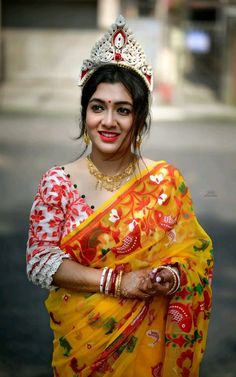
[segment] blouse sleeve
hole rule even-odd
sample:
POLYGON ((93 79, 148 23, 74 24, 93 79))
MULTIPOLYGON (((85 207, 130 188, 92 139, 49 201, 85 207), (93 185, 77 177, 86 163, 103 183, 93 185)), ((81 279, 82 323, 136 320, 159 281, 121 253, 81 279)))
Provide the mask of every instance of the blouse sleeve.
POLYGON ((69 199, 70 191, 68 184, 60 173, 60 168, 53 168, 44 174, 40 182, 39 186, 30 214, 30 218, 29 235, 27 245, 27 273, 29 280, 35 284, 47 289, 52 288, 52 284, 53 276, 65 258, 70 258, 70 256, 61 250, 59 246, 63 231, 69 199))

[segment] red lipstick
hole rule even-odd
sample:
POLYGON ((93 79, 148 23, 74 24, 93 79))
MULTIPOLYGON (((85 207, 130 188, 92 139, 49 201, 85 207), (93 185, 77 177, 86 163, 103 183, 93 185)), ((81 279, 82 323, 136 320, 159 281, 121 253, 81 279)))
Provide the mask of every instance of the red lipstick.
POLYGON ((107 142, 115 142, 118 138, 120 134, 115 132, 107 131, 99 131, 99 135, 102 141, 107 142))

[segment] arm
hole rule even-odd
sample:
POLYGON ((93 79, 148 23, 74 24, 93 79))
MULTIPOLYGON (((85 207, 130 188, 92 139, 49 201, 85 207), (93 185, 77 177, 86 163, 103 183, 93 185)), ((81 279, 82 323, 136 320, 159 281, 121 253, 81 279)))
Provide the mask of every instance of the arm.
MULTIPOLYGON (((30 214, 30 221, 29 236, 27 246, 27 272, 29 279, 34 283, 48 289, 54 286, 75 290, 81 292, 99 292, 102 269, 97 269, 81 265, 71 259, 70 255, 60 249, 60 241, 63 235, 63 231, 66 226, 70 232, 76 225, 76 216, 80 209, 80 204, 78 198, 74 198, 74 194, 70 182, 66 180, 64 174, 59 167, 49 170, 42 178, 30 214)), ((146 297, 145 293, 140 290, 143 277, 148 276, 146 271, 137 272, 137 276, 128 273, 124 280, 124 286, 128 288, 132 296, 141 299, 146 297)))
MULTIPOLYGON (((71 209, 71 200, 73 201, 72 187, 65 178, 62 172, 56 168, 49 171, 43 176, 31 211, 30 220, 30 227, 27 251, 27 271, 29 279, 34 283, 50 289, 53 285, 78 291, 93 292, 99 292, 99 287, 102 271, 82 265, 70 259, 70 255, 61 250, 59 246, 62 237, 63 229, 67 224, 68 213, 71 209)), ((172 277, 167 271, 160 271, 164 284, 158 284, 153 291, 153 285, 150 281, 150 275, 151 270, 144 270, 125 274, 122 280, 123 291, 130 297, 144 299, 154 294, 166 294, 173 284, 172 277)), ((75 207, 79 210, 79 202, 75 207)), ((75 221, 72 225, 76 225, 75 221)))
POLYGON ((99 292, 99 288, 101 275, 102 271, 101 269, 97 269, 85 266, 71 260, 63 260, 63 261, 53 277, 53 284, 59 287, 67 288, 68 289, 72 289, 81 292, 89 292, 94 293, 99 292))
MULTIPOLYGON (((99 290, 99 284, 101 272, 99 270, 83 266, 70 259, 70 255, 60 249, 60 241, 62 237, 64 226, 74 226, 76 223, 76 214, 70 218, 71 224, 69 225, 68 218, 68 214, 71 209, 71 202, 77 198, 73 197, 72 187, 65 179, 64 174, 59 168, 55 168, 48 171, 42 178, 39 185, 38 191, 33 204, 30 215, 30 221, 29 236, 27 246, 27 272, 29 279, 34 283, 48 289, 55 285, 59 287, 71 288, 79 291, 96 292, 99 290)), ((77 206, 79 211, 79 202, 77 206)))

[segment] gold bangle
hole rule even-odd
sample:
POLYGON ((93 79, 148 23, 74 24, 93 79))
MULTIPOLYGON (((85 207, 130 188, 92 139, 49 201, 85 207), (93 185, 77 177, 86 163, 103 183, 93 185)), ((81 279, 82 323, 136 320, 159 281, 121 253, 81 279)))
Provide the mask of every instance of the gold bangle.
POLYGON ((169 265, 170 271, 172 271, 175 276, 176 280, 175 285, 174 283, 172 288, 171 288, 167 294, 170 295, 171 295, 177 292, 180 286, 180 277, 178 273, 170 266, 169 265))
POLYGON ((109 290, 110 286, 111 278, 113 270, 114 269, 110 268, 107 276, 107 279, 105 287, 105 291, 104 293, 108 295, 109 294, 109 290))
POLYGON ((124 271, 120 271, 119 274, 116 279, 115 287, 115 291, 114 296, 116 297, 120 297, 121 293, 121 283, 123 272, 124 271))
POLYGON ((155 268, 155 272, 157 272, 159 270, 166 269, 171 272, 174 282, 172 287, 170 289, 166 294, 166 295, 170 295, 174 293, 178 290, 179 286, 179 278, 177 281, 177 274, 173 268, 167 265, 161 265, 163 266, 159 266, 155 268))

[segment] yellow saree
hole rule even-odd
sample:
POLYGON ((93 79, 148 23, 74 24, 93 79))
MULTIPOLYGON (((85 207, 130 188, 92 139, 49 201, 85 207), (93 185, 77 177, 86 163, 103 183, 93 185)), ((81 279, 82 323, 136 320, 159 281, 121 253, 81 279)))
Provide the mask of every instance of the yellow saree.
POLYGON ((110 267, 128 271, 168 264, 178 264, 181 276, 181 288, 172 296, 159 296, 146 301, 110 297, 97 293, 91 294, 79 293, 61 288, 51 291, 46 303, 54 336, 53 368, 55 377, 115 376, 134 377, 172 377, 176 376, 195 377, 199 376, 199 368, 205 347, 211 304, 211 280, 213 263, 211 240, 198 223, 193 211, 191 197, 183 178, 177 169, 163 160, 147 168, 122 188, 72 232, 61 241, 61 249, 68 253, 79 263, 96 268, 110 267))

